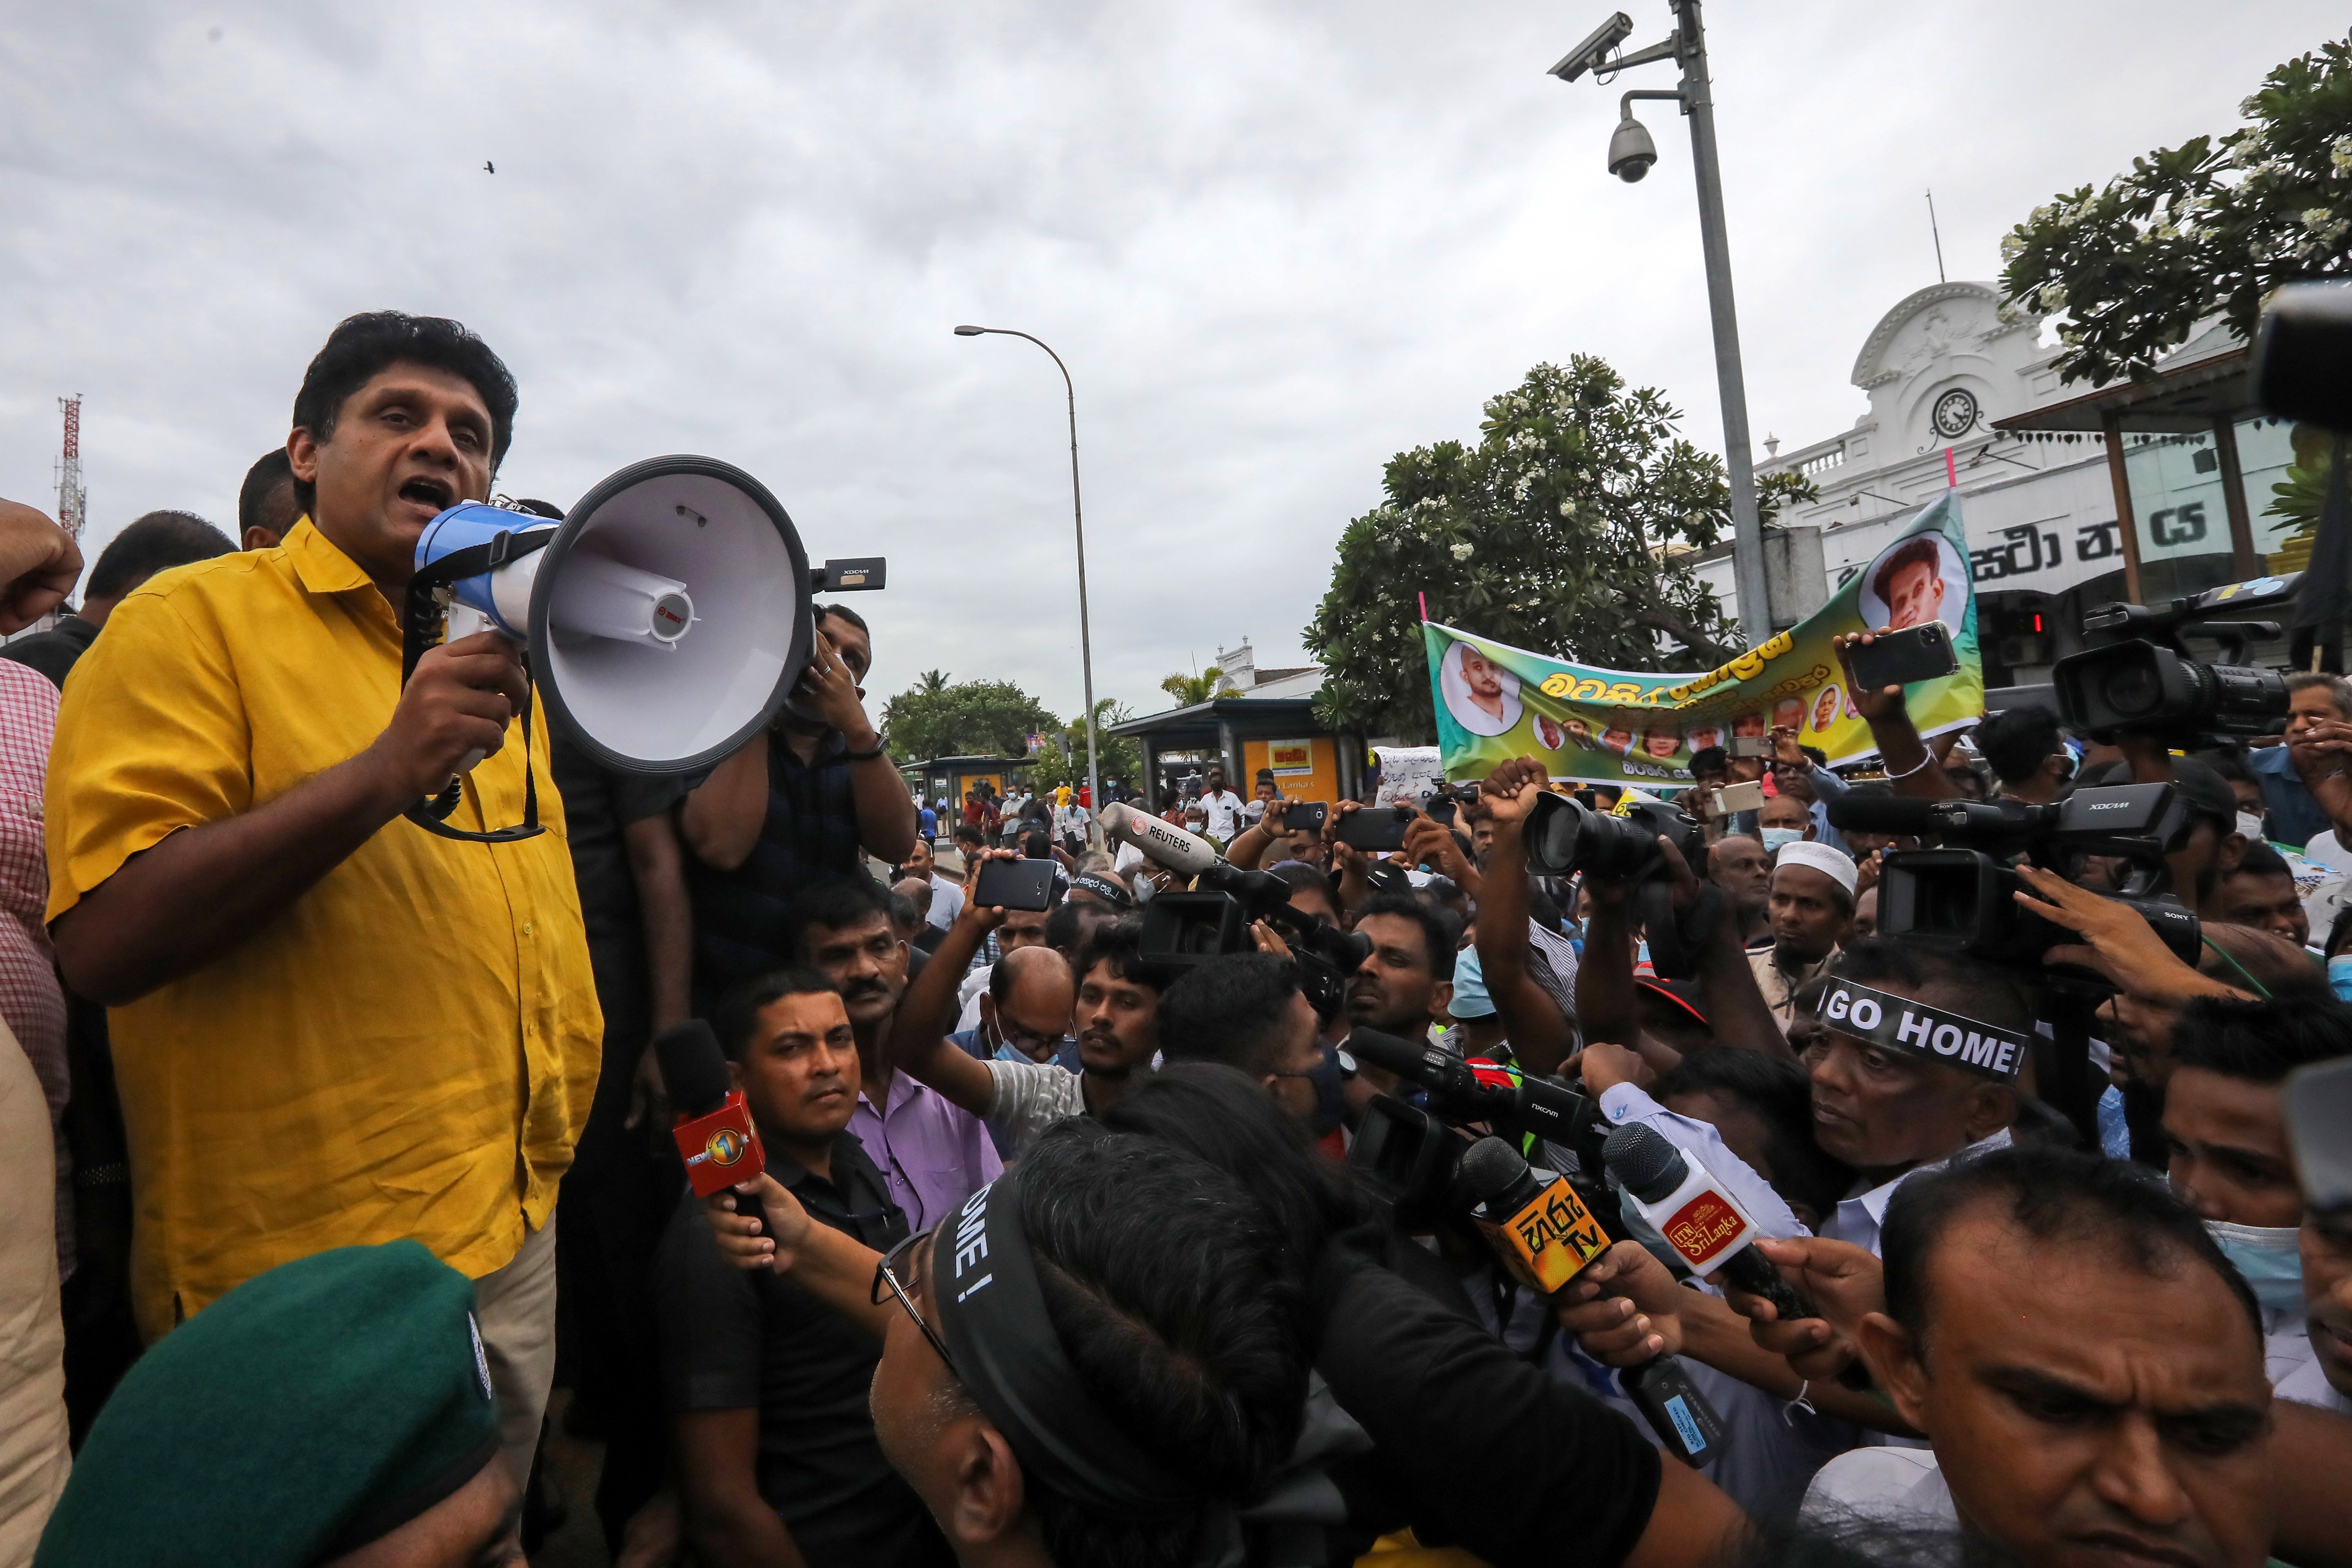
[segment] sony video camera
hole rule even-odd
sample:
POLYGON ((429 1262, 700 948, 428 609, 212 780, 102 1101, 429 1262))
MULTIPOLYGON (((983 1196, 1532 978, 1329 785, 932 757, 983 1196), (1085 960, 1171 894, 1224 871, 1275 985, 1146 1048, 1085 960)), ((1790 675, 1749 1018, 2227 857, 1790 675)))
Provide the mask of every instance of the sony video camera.
POLYGON ((2293 600, 2302 574, 2232 584, 2174 600, 2161 608, 2116 603, 2094 609, 2085 616, 2084 631, 2097 645, 2058 660, 2051 676, 2063 717, 2070 728, 2105 742, 2124 730, 2150 736, 2168 747, 2190 750, 2279 731, 2289 706, 2283 677, 2272 669, 2243 664, 2249 641, 2280 637, 2278 622, 2199 620, 2212 613, 2261 607, 2293 600), (2186 637, 2214 642, 2230 663, 2200 661, 2184 645, 2186 637))
POLYGON ((2077 934, 2024 910, 2013 897, 2024 885, 2004 861, 2021 855, 2074 882, 2092 857, 2114 860, 2122 879, 2112 897, 2136 910, 2184 962, 2195 963, 2200 948, 2200 927, 2193 912, 2158 899, 2169 883, 2166 854, 2179 846, 2192 825, 2185 804, 2169 783, 2077 789, 2063 802, 2049 805, 1880 797, 1834 799, 1829 805, 1830 821, 1838 827, 1941 837, 1943 847, 1892 852, 1885 857, 1879 889, 1880 934, 1916 937, 1957 948, 1994 963, 2041 965, 2050 947, 2079 942, 2077 934))

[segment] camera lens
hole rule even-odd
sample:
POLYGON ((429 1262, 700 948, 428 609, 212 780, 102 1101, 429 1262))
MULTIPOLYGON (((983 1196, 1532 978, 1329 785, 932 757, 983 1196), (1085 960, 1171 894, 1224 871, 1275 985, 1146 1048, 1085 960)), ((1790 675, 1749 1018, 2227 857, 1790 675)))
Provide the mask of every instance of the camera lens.
POLYGON ((2147 663, 2136 661, 2107 671, 2099 684, 2102 701, 2113 711, 2124 717, 2134 717, 2147 713, 2158 706, 2161 699, 2161 683, 2155 669, 2147 663))

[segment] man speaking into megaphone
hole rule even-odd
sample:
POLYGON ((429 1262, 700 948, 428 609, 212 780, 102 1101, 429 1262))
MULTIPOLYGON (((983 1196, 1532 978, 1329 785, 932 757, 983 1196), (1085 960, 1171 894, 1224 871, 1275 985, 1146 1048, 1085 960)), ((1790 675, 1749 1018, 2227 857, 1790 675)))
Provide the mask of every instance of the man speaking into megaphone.
POLYGON ((400 614, 422 531, 448 507, 485 498, 511 437, 519 394, 499 356, 456 321, 380 311, 341 321, 310 365, 295 401, 287 451, 305 514, 278 545, 163 572, 124 599, 79 665, 60 711, 46 801, 51 924, 59 962, 73 989, 107 1004, 134 1189, 133 1308, 150 1342, 251 1276, 320 1249, 413 1237, 475 1281, 481 1338, 518 1480, 527 1469, 553 1367, 554 1199, 596 1084, 601 1025, 557 791, 549 774, 545 705, 531 703, 515 644, 488 632, 431 648, 404 686, 400 614), (497 846, 444 839, 397 819, 478 753, 449 820, 478 831, 519 820, 530 793, 552 832, 497 846))

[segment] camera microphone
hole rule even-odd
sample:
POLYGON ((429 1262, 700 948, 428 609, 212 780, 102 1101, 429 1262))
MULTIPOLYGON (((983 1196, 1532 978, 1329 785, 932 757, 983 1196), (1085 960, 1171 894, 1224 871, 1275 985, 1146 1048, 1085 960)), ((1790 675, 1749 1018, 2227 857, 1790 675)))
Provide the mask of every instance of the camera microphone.
POLYGON ((2032 807, 2020 808, 1959 800, 1931 800, 1883 795, 1858 797, 1850 793, 1832 798, 1826 805, 1830 824, 1839 829, 1916 837, 1946 836, 1998 837, 2030 833, 2035 825, 2032 807))
POLYGON ((1135 847, 1158 863, 1190 878, 1200 877, 1225 864, 1213 844, 1123 803, 1108 803, 1102 809, 1099 820, 1106 834, 1135 847))
POLYGON ((1355 1058, 1416 1084, 1427 1091, 1435 1110, 1451 1121, 1488 1123, 1519 1135, 1533 1134, 1572 1148, 1578 1120, 1590 1105, 1584 1095, 1543 1079, 1521 1077, 1513 1082, 1496 1068, 1491 1079, 1465 1060, 1433 1047, 1416 1045, 1386 1033, 1358 1027, 1343 1045, 1355 1058))
MULTIPOLYGON (((724 1054, 709 1022, 691 1019, 661 1031, 652 1041, 666 1088, 678 1112, 672 1131, 696 1195, 706 1198, 764 1173, 764 1150, 741 1090, 733 1087, 724 1054)), ((738 1194, 739 1213, 760 1214, 756 1199, 738 1194)))

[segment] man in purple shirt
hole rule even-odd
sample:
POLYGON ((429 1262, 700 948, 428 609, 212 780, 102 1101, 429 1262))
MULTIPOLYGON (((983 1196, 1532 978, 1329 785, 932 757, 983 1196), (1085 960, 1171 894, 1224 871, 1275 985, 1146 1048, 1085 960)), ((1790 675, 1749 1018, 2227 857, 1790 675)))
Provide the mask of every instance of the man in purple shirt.
POLYGON ((869 879, 860 877, 817 884, 795 902, 803 958, 826 975, 842 997, 856 1039, 862 1074, 857 1103, 849 1124, 914 1230, 926 1228, 948 1215, 965 1198, 1002 1173, 1002 1163, 982 1121, 911 1077, 890 1069, 880 1048, 908 981, 908 949, 891 925, 886 894, 869 879))

